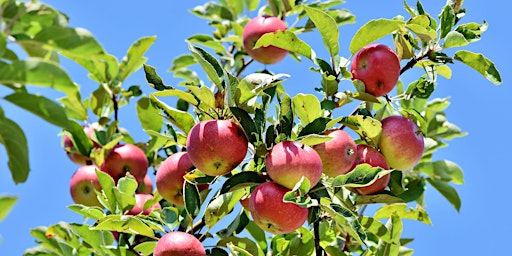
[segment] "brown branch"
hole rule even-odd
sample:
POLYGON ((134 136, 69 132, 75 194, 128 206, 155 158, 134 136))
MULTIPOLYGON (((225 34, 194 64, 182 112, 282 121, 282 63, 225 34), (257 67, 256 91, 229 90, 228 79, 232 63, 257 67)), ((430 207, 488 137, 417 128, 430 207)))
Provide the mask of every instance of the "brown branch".
POLYGON ((314 229, 314 238, 315 250, 316 256, 322 256, 324 251, 322 247, 320 245, 320 233, 319 228, 320 218, 313 223, 314 229))

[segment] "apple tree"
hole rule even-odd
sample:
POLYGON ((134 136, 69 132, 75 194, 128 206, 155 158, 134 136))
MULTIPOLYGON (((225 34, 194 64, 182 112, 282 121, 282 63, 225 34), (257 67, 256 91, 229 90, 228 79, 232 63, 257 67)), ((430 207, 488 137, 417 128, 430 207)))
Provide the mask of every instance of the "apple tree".
MULTIPOLYGON (((143 37, 132 44, 121 60, 107 52, 86 29, 69 27, 66 15, 41 2, 1 1, 3 29, 0 50, 0 82, 13 92, 3 99, 63 129, 63 146, 70 160, 80 165, 70 181, 70 192, 75 204, 67 207, 85 218, 82 223, 60 223, 31 230, 39 246, 25 250, 26 255, 410 255, 414 250, 406 247, 413 239, 402 236, 403 218, 431 224, 424 202, 425 187, 430 184, 459 211, 461 202, 453 184, 463 184, 463 172, 457 164, 434 154, 451 140, 466 134, 446 117, 449 98, 432 98, 440 77, 452 77, 451 65, 467 65, 496 85, 502 83, 498 70, 484 55, 462 49, 467 45, 480 39, 489 24, 464 21, 463 1, 447 1, 438 15, 431 15, 418 0, 413 6, 404 1, 405 12, 392 19, 377 18, 361 26, 348 44, 350 56, 341 56, 340 27, 355 22, 355 14, 343 8, 343 1, 297 1, 220 0, 195 7, 191 13, 211 25, 212 33, 191 35, 187 40, 189 52, 175 58, 169 71, 181 82, 169 85, 159 75, 161 68, 152 66, 144 56, 156 37, 143 37), (271 65, 279 62, 286 56, 311 65, 307 71, 318 80, 314 93, 304 92, 292 95, 286 91, 289 76, 271 65), (60 58, 67 58, 82 66, 98 86, 90 95, 85 95, 58 63, 60 58), (130 104, 136 104, 136 115, 148 140, 135 140, 119 118, 119 110, 130 104), (41 86, 60 91, 65 97, 56 100, 31 93, 28 86, 41 86), (123 81, 142 67, 148 86, 126 86, 123 81), (325 49, 315 49, 302 36, 315 30, 325 49), (411 69, 421 70, 422 74, 410 84, 401 83, 401 75, 411 69), (255 62, 266 64, 263 70, 250 69, 255 62), (327 52, 325 57, 315 52, 327 52)), ((22 129, 0 110, 0 140, 6 149, 13 182, 25 182, 29 172, 27 143, 22 129)), ((12 205, 16 198, 1 198, 0 205, 12 205)), ((0 220, 10 207, 1 207, 0 220)))

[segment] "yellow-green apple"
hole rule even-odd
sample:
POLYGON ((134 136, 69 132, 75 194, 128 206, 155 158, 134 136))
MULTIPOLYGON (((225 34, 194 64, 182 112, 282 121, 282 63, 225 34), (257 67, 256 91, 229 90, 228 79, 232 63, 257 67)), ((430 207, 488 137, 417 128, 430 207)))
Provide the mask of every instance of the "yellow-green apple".
POLYGON ((163 161, 158 170, 156 174, 156 186, 158 191, 163 198, 169 202, 180 206, 184 206, 183 192, 183 188, 185 180, 184 175, 188 172, 194 169, 194 167, 188 156, 188 152, 179 152, 173 154, 163 161))
POLYGON ((400 75, 400 61, 396 53, 388 46, 381 44, 373 44, 364 47, 359 51, 356 54, 351 65, 351 71, 353 78, 361 81, 364 83, 366 92, 377 97, 385 95, 389 93, 393 89, 397 82, 400 75))
POLYGON ((422 132, 414 122, 408 118, 401 116, 389 116, 381 120, 382 128, 381 138, 379 142, 379 148, 390 166, 395 169, 402 170, 407 170, 415 166, 422 157, 424 150, 424 140, 422 132))
POLYGON ((322 161, 318 153, 312 148, 299 142, 289 141, 284 141, 274 145, 268 154, 265 159, 266 170, 269 177, 275 182, 289 189, 293 189, 303 176, 309 180, 311 187, 314 187, 320 180, 322 173, 322 161))
POLYGON ((267 33, 272 33, 278 31, 283 31, 287 29, 286 23, 280 19, 276 17, 263 15, 265 16, 258 16, 252 19, 248 22, 244 28, 243 33, 243 41, 244 47, 249 56, 250 56, 257 61, 266 64, 273 64, 278 62, 282 60, 287 54, 287 50, 273 46, 262 47, 254 49, 254 47, 259 38, 263 35, 267 33))
POLYGON ((356 156, 356 145, 354 141, 347 132, 338 129, 326 131, 324 134, 333 138, 331 140, 312 146, 319 155, 322 160, 323 173, 329 176, 334 177, 349 172, 353 166, 356 156))
MULTIPOLYGON (((358 165, 364 163, 368 164, 373 167, 380 167, 387 170, 389 167, 383 155, 379 151, 372 147, 367 145, 362 144, 358 144, 356 150, 356 160, 354 164, 354 168, 358 165)), ((380 192, 384 190, 387 186, 389 182, 390 178, 390 174, 387 174, 380 178, 379 178, 373 183, 367 186, 355 188, 354 191, 358 194, 364 195, 375 194, 380 192)))
POLYGON ((103 207, 98 200, 96 192, 101 190, 101 186, 97 177, 96 172, 97 166, 93 165, 83 165, 77 169, 71 178, 70 183, 70 193, 72 198, 75 203, 84 205, 89 206, 96 206, 103 207))
POLYGON ((302 226, 308 218, 308 209, 300 207, 299 205, 289 202, 284 202, 283 199, 285 194, 291 190, 284 187, 274 182, 269 181, 258 185, 251 194, 249 200, 249 210, 255 223, 265 231, 275 234, 283 234, 292 232, 302 226))
POLYGON ((206 120, 198 123, 192 127, 187 137, 186 145, 188 156, 195 167, 205 174, 212 176, 218 176, 226 174, 230 172, 240 164, 244 159, 247 153, 248 147, 248 141, 244 132, 240 126, 234 122, 229 120, 206 120))
POLYGON ((159 239, 154 249, 153 256, 207 256, 204 247, 198 239, 192 235, 184 232, 178 231, 173 231, 166 234, 159 239))
POLYGON ((101 167, 101 170, 107 173, 117 182, 120 178, 125 176, 129 172, 137 180, 138 184, 142 184, 145 176, 146 176, 148 167, 148 161, 144 152, 144 151, 135 145, 131 144, 119 144, 114 147, 108 154, 103 163, 101 167))
MULTIPOLYGON (((74 144, 69 134, 65 133, 67 134, 64 134, 62 143, 67 155, 71 161, 79 165, 86 165, 88 161, 93 161, 88 157, 90 156, 85 156, 83 155, 74 148, 74 144)), ((89 126, 83 126, 83 128, 84 132, 89 139, 94 144, 92 145, 96 148, 100 148, 101 147, 97 142, 92 139, 92 137, 95 131, 93 127, 89 126)))
POLYGON ((137 191, 138 193, 142 193, 149 194, 153 193, 153 184, 151 178, 146 174, 142 183, 138 184, 137 191))
POLYGON ((135 195, 136 203, 133 208, 129 210, 126 214, 129 215, 136 215, 140 214, 145 215, 149 215, 150 212, 156 209, 161 209, 161 207, 159 203, 158 202, 153 205, 145 210, 144 209, 144 204, 149 200, 153 199, 153 195, 149 194, 136 193, 135 195))

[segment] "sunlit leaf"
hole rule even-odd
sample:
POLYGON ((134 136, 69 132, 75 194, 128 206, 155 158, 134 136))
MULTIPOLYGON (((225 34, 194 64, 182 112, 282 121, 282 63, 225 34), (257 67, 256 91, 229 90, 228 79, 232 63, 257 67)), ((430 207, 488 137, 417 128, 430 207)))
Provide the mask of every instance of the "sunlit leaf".
POLYGON ((128 76, 134 72, 139 69, 146 60, 144 55, 149 48, 154 42, 156 38, 154 35, 150 37, 144 37, 139 39, 132 44, 128 50, 126 56, 122 60, 119 65, 119 69, 118 78, 120 81, 124 81, 128 76))
POLYGON ((62 128, 67 128, 68 124, 68 120, 65 109, 60 105, 49 99, 43 96, 39 95, 35 95, 23 92, 17 92, 4 97, 4 99, 38 116, 48 122, 62 128))
POLYGON ((338 26, 335 20, 325 12, 319 9, 311 7, 304 6, 305 11, 307 12, 308 16, 312 21, 319 32, 323 40, 324 44, 327 48, 332 56, 336 56, 339 51, 339 46, 338 41, 339 35, 338 26))
POLYGON ((16 184, 25 182, 28 176, 30 170, 29 165, 28 146, 26 138, 24 133, 20 126, 16 123, 10 119, 6 118, 3 114, 2 110, 0 108, 0 143, 4 145, 9 160, 8 165, 11 172, 12 179, 16 184))
POLYGON ((253 48, 266 47, 271 45, 296 53, 305 57, 312 60, 316 57, 316 55, 312 48, 305 42, 300 39, 292 32, 288 30, 283 31, 277 31, 274 33, 267 33, 260 37, 253 48))
POLYGON ((163 125, 163 119, 160 114, 160 110, 153 106, 151 100, 146 97, 141 97, 137 102, 136 109, 138 118, 141 125, 143 129, 147 130, 160 131, 163 125))
POLYGON ((352 39, 350 46, 350 51, 353 55, 355 53, 365 46, 395 31, 405 24, 404 21, 397 20, 381 19, 372 20, 367 23, 360 28, 356 33, 352 39))
POLYGON ((494 63, 481 54, 472 52, 465 50, 460 50, 455 53, 454 59, 462 62, 477 71, 481 74, 487 79, 494 84, 497 85, 503 84, 499 73, 494 64, 494 63))
POLYGON ((18 198, 17 196, 0 196, 0 222, 3 221, 8 214, 11 210, 15 203, 17 202, 18 198))
POLYGON ((419 221, 429 225, 432 224, 428 215, 426 211, 417 204, 416 209, 412 208, 408 208, 407 204, 389 204, 391 205, 386 205, 377 210, 374 215, 374 219, 381 219, 390 218, 393 214, 397 214, 400 218, 405 219, 410 219, 419 221))

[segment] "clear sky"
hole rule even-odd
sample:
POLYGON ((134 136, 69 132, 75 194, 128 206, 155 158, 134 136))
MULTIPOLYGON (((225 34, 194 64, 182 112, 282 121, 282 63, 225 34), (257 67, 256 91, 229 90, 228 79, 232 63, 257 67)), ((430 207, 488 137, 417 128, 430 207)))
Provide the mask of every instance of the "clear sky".
MULTIPOLYGON (((509 104, 512 94, 510 70, 509 25, 505 22, 511 6, 507 1, 467 1, 464 5, 468 12, 462 22, 489 22, 489 28, 481 41, 472 44, 466 49, 482 53, 495 62, 505 83, 497 88, 476 72, 460 63, 451 66, 454 75, 450 81, 440 77, 435 97, 451 97, 451 105, 447 110, 448 119, 470 134, 466 137, 451 141, 449 147, 441 150, 436 157, 453 161, 463 167, 466 185, 456 187, 462 200, 462 207, 459 214, 432 186, 426 189, 426 208, 433 222, 433 226, 407 221, 404 226, 404 237, 414 237, 415 241, 408 246, 416 250, 415 255, 502 255, 510 239, 509 231, 512 226, 507 218, 510 207, 510 183, 512 176, 508 162, 512 154, 510 130, 509 104)), ((0 256, 21 255, 24 250, 36 245, 29 233, 32 228, 51 225, 60 221, 81 222, 82 218, 65 207, 73 203, 69 194, 69 178, 78 167, 68 160, 60 144, 59 129, 17 108, 0 99, 0 104, 8 117, 16 121, 23 127, 29 142, 31 172, 27 182, 19 185, 14 185, 8 171, 5 151, 0 148, 0 194, 19 195, 19 200, 9 215, 0 225, 0 256)), ((173 58, 188 51, 184 39, 194 34, 211 32, 205 21, 190 14, 188 10, 204 2, 199 0, 177 1, 160 0, 134 1, 104 1, 96 0, 82 1, 49 0, 45 2, 68 15, 72 26, 89 29, 109 53, 122 58, 131 43, 143 36, 156 35, 157 40, 147 54, 148 64, 155 67, 166 83, 173 84, 178 82, 167 71, 171 65, 173 58)), ((347 0, 344 8, 351 10, 356 16, 358 23, 341 27, 340 46, 342 55, 349 57, 348 45, 356 30, 370 19, 379 18, 391 18, 399 14, 406 16, 402 0, 347 0)), ((268 67, 276 73, 289 73, 292 77, 285 83, 285 87, 292 95, 299 92, 314 93, 313 88, 318 86, 319 78, 315 72, 303 72, 312 64, 306 60, 299 64, 288 56, 284 62, 268 67)), ((120 115, 121 125, 128 128, 136 140, 143 141, 147 139, 139 126, 133 105, 122 109, 120 115)), ((83 69, 68 61, 63 61, 64 67, 86 93, 98 86, 89 79, 83 69)), ((134 84, 141 85, 146 95, 151 92, 142 72, 137 72, 127 81, 126 86, 134 84)), ((320 56, 326 57, 320 37, 312 34, 301 38, 312 45, 320 56)), ((433 15, 438 15, 444 1, 425 1, 425 10, 433 15)), ((411 71, 401 77, 406 85, 418 76, 419 72, 411 71)), ((54 91, 42 91, 55 98, 63 96, 54 91)), ((0 98, 8 94, 8 90, 0 88, 0 98)), ((263 67, 255 64, 254 69, 263 67)), ((414 5, 415 1, 410 0, 409 4, 414 5)))

